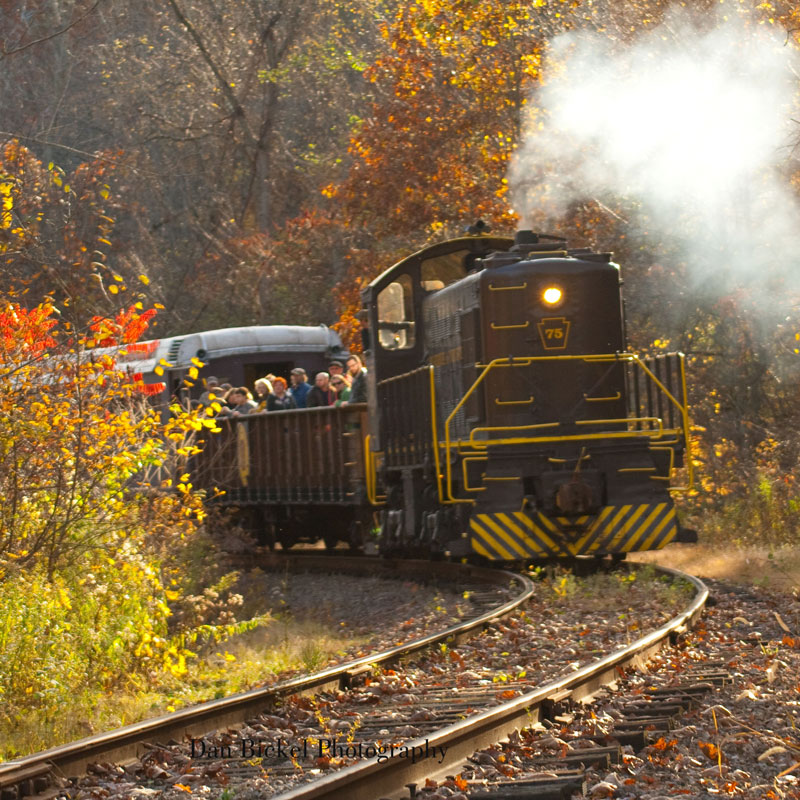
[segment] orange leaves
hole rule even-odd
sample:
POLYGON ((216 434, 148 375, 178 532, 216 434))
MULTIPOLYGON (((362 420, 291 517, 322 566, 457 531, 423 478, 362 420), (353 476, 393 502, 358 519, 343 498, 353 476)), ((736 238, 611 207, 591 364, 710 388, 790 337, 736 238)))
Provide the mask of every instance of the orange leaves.
POLYGON ((458 663, 462 668, 466 669, 466 665, 462 655, 455 650, 449 650, 449 657, 451 662, 458 663))
POLYGON ((675 739, 668 740, 662 737, 660 737, 656 742, 651 745, 651 748, 659 751, 663 751, 671 749, 677 744, 677 740, 675 739))
POLYGON ((676 758, 680 759, 680 754, 675 754, 673 751, 677 743, 677 739, 672 739, 668 740, 663 737, 661 737, 646 749, 647 757, 651 763, 661 765, 666 764, 676 758))
POLYGON ((9 302, 0 307, 0 340, 3 350, 7 354, 19 347, 25 348, 27 355, 37 355, 46 349, 55 346, 55 342, 50 333, 57 323, 52 317, 55 311, 53 306, 46 303, 29 310, 16 303, 9 302))
POLYGON ((352 135, 350 151, 356 158, 348 178, 340 186, 326 187, 325 194, 342 200, 349 216, 365 219, 378 238, 427 229, 433 222, 462 223, 478 216, 510 226, 515 219, 508 209, 504 181, 508 161, 516 145, 520 109, 524 105, 528 87, 537 79, 542 41, 541 18, 532 19, 529 2, 491 0, 477 4, 453 0, 428 0, 399 8, 394 18, 384 23, 383 32, 393 50, 375 60, 366 72, 367 79, 381 86, 382 101, 374 105, 369 124, 361 126, 352 135), (486 130, 494 132, 488 140, 482 136, 486 130))
POLYGON ((698 747, 706 756, 710 760, 716 762, 720 759, 720 752, 717 746, 709 742, 698 741, 698 747))
MULTIPOLYGON (((158 470, 189 447, 195 431, 204 427, 194 413, 179 411, 162 427, 159 414, 145 402, 137 390, 153 390, 119 368, 112 354, 86 350, 92 339, 83 339, 67 326, 60 327, 54 306, 49 301, 29 310, 0 296, 0 412, 0 494, 8 499, 11 512, 0 520, 0 565, 11 563, 19 570, 42 556, 51 570, 67 552, 106 545, 137 530, 164 531, 166 536, 182 536, 192 530, 191 519, 202 518, 201 498, 187 483, 180 494, 159 494, 154 489, 138 497, 136 488, 151 478, 157 482, 158 470), (163 438, 177 436, 177 444, 163 438)), ((137 338, 155 313, 130 307, 111 319, 95 318, 90 333, 105 343, 125 343, 137 338)))
POLYGON ((92 346, 105 347, 123 344, 133 344, 141 338, 148 326, 151 319, 157 314, 153 308, 138 314, 136 306, 131 306, 126 310, 120 311, 113 320, 97 316, 93 317, 90 326, 93 336, 93 342, 92 346))

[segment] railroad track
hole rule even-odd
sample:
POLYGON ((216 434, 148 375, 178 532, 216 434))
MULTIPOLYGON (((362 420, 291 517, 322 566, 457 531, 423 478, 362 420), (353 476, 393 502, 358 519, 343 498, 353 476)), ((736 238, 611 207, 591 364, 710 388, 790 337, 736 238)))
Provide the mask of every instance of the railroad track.
MULTIPOLYGON (((415 796, 416 786, 459 772, 460 765, 476 751, 503 740, 514 730, 520 730, 552 716, 564 701, 576 702, 593 695, 619 677, 625 669, 644 663, 664 646, 671 643, 691 626, 701 613, 708 597, 708 590, 700 580, 681 572, 660 567, 660 571, 688 581, 694 585, 696 593, 687 607, 658 629, 643 636, 622 649, 498 706, 493 707, 438 730, 404 743, 405 753, 417 753, 419 757, 368 758, 310 783, 277 795, 282 800, 374 800, 415 796), (428 754, 435 754, 437 763, 434 771, 428 754)), ((534 795, 531 787, 519 787, 530 796, 564 796, 561 790, 571 792, 568 783, 554 788, 552 795, 534 795)), ((508 796, 523 797, 512 790, 508 796)))
POLYGON ((533 582, 525 576, 502 571, 446 562, 378 560, 344 557, 335 554, 317 555, 287 553, 284 557, 275 554, 259 557, 256 564, 252 557, 228 557, 229 566, 279 566, 286 569, 380 575, 416 580, 443 580, 469 589, 482 612, 473 618, 405 644, 363 657, 309 676, 286 681, 177 711, 166 716, 148 720, 0 764, 0 800, 15 800, 36 795, 56 796, 60 793, 51 786, 60 778, 82 775, 89 765, 99 762, 124 762, 138 756, 153 743, 201 737, 207 731, 238 725, 258 713, 273 708, 281 699, 289 696, 345 687, 377 665, 386 665, 440 643, 453 643, 476 632, 489 623, 512 613, 529 599, 534 590, 533 582), (496 600, 497 588, 514 586, 513 596, 498 604, 496 600))

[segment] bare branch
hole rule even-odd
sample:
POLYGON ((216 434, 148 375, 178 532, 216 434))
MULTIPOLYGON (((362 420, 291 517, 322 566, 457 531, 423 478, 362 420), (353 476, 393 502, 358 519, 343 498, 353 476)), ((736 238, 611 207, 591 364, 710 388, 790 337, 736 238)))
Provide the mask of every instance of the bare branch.
POLYGON ((224 77, 211 56, 203 41, 194 27, 178 6, 175 0, 166 0, 181 23, 186 29, 194 41, 203 58, 216 78, 219 87, 228 101, 234 113, 235 117, 239 118, 243 130, 253 146, 257 146, 257 141, 251 131, 247 122, 245 109, 241 105, 231 89, 230 84, 224 77))
POLYGON ((65 33, 91 15, 104 0, 96 0, 88 10, 61 29, 41 38, 32 41, 11 50, 6 51, 4 48, 0 54, 0 61, 8 57, 55 38, 65 33))

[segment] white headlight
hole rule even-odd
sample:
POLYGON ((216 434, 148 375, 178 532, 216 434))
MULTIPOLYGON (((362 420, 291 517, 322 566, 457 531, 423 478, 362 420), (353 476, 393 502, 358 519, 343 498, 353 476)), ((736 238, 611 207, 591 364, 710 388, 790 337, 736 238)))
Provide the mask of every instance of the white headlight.
POLYGON ((542 294, 542 298, 545 303, 549 305, 556 305, 562 300, 563 296, 562 290, 559 287, 547 287, 542 294))

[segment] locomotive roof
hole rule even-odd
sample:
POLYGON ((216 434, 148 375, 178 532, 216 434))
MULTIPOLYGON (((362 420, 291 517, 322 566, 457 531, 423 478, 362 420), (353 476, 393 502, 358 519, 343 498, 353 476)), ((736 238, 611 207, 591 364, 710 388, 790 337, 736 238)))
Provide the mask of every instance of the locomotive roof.
POLYGON ((514 239, 509 237, 491 236, 481 235, 483 236, 468 236, 451 239, 423 248, 393 265, 378 276, 368 285, 367 290, 383 283, 387 276, 397 270, 402 272, 409 264, 418 263, 439 258, 444 258, 458 252, 471 253, 481 256, 496 250, 507 251, 514 243, 514 239))
POLYGON ((420 264, 438 261, 442 264, 458 265, 455 270, 463 269, 463 257, 469 255, 487 259, 483 266, 504 264, 519 260, 554 257, 553 249, 558 250, 562 258, 594 262, 611 263, 611 253, 595 253, 587 248, 568 248, 566 240, 560 237, 520 230, 517 234, 522 244, 517 245, 517 238, 485 235, 474 235, 450 239, 424 248, 401 260, 375 278, 363 291, 363 296, 367 297, 390 282, 394 274, 416 268, 420 264), (533 237, 534 247, 526 247, 525 233, 533 237))

